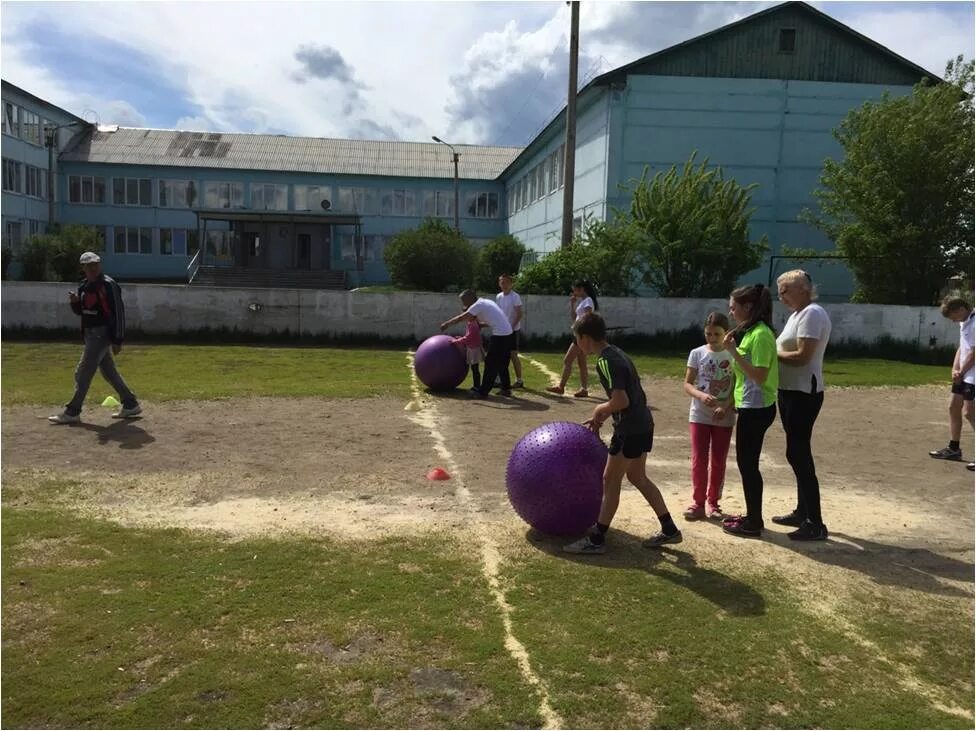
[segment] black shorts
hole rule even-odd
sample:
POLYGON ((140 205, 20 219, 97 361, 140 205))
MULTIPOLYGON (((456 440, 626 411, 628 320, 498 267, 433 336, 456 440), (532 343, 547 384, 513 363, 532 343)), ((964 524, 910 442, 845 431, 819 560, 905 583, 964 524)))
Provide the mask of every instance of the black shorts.
POLYGON ((961 382, 959 383, 953 383, 951 387, 951 393, 955 395, 961 395, 964 401, 972 401, 976 400, 976 385, 968 383, 961 382))
POLYGON ((622 452, 625 459, 634 459, 638 458, 643 454, 651 452, 653 444, 653 430, 648 432, 639 434, 623 435, 613 434, 608 449, 609 455, 616 455, 622 452))
POLYGON ((513 330, 513 342, 511 350, 514 353, 519 351, 520 347, 521 331, 519 330, 513 330))

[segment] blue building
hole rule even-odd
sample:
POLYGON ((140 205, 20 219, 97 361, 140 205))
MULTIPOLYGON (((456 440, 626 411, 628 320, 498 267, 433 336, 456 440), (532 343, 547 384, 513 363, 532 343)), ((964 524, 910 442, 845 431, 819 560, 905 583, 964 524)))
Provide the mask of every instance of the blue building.
POLYGON ((84 135, 90 126, 82 119, 29 93, 3 80, 2 85, 2 200, 0 204, 0 214, 3 245, 15 250, 29 237, 46 231, 58 201, 49 194, 57 187, 59 153, 77 137, 84 135))
MULTIPOLYGON (((4 245, 16 247, 31 227, 14 236, 6 221, 56 221, 94 225, 104 234, 107 268, 122 279, 265 283, 295 286, 345 286, 388 281, 381 252, 391 236, 431 215, 454 223, 454 170, 450 149, 435 143, 365 141, 88 126, 60 145, 52 216, 8 207, 7 160, 12 143, 25 148, 9 155, 24 164, 47 154, 28 122, 26 143, 4 121, 4 245)), ((842 152, 830 133, 851 109, 886 93, 907 94, 928 72, 804 3, 789 1, 594 78, 579 92, 575 158, 574 221, 610 217, 614 208, 629 205, 622 188, 648 168, 651 173, 684 163, 694 151, 743 185, 756 183, 752 236, 769 238, 774 258, 783 246, 832 249, 820 231, 798 220, 799 212, 811 206, 824 160, 842 152)), ((459 146, 459 230, 477 244, 508 232, 542 255, 558 247, 561 232, 565 109, 525 148, 459 146)), ((834 266, 817 275, 826 299, 847 299, 854 285, 846 268, 834 266)), ((43 102, 4 82, 2 100, 36 110, 43 102)), ((49 119, 77 124, 80 120, 47 104, 49 119)), ((21 187, 10 197, 40 204, 21 187)), ((766 267, 746 278, 766 278, 766 267)))

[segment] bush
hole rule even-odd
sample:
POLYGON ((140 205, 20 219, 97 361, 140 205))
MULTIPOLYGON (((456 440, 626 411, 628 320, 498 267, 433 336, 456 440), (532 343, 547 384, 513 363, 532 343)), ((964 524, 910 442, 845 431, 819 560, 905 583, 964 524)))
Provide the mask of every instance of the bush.
POLYGON ((384 260, 393 283, 402 288, 441 292, 452 286, 463 288, 471 286, 475 256, 474 250, 468 241, 441 220, 428 218, 416 229, 402 231, 394 236, 384 252, 384 260))
POLYGON ((95 228, 71 223, 54 233, 34 236, 30 238, 17 258, 23 267, 22 278, 27 281, 77 281, 80 277, 79 258, 84 251, 102 252, 103 245, 95 228))
POLYGON ((640 280, 640 264, 638 256, 640 235, 636 228, 622 221, 605 222, 599 219, 585 222, 582 230, 570 246, 544 255, 538 262, 528 265, 518 274, 517 287, 520 293, 560 295, 568 294, 573 283, 581 279, 591 281, 603 296, 629 296, 635 293, 635 284, 640 280))
POLYGON ((526 250, 516 237, 506 234, 493 239, 478 252, 474 285, 477 290, 483 292, 493 291, 497 286, 497 280, 500 273, 508 272, 514 276, 518 272, 521 260, 526 250))

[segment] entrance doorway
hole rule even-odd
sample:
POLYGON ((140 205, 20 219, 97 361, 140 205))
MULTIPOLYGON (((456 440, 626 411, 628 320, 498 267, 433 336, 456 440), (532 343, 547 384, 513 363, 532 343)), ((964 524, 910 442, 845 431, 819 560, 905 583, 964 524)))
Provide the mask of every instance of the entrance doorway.
POLYGON ((311 269, 311 234, 298 234, 295 243, 295 254, 294 259, 296 268, 301 269, 311 269))
POLYGON ((263 259, 260 236, 255 232, 244 232, 242 243, 241 260, 241 265, 245 267, 253 266, 260 267, 263 265, 263 259))

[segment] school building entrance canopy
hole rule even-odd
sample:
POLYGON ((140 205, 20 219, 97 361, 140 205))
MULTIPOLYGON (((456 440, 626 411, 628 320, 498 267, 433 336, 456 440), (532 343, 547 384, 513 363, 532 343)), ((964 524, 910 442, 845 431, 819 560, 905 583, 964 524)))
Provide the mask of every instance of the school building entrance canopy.
POLYGON ((362 220, 359 214, 319 211, 304 212, 200 208, 192 210, 197 218, 201 247, 200 266, 256 270, 323 272, 333 269, 333 244, 342 228, 347 235, 351 233, 357 245, 357 269, 361 268, 362 232, 362 220))

